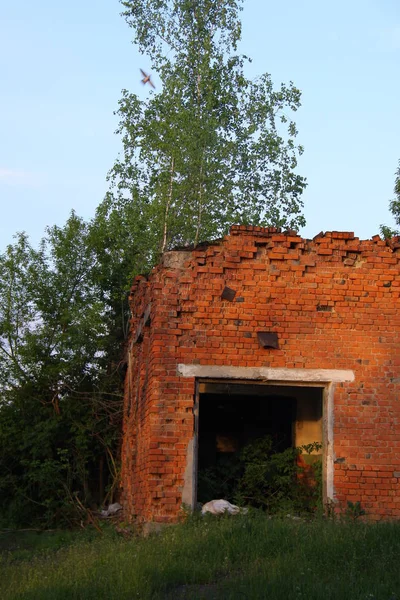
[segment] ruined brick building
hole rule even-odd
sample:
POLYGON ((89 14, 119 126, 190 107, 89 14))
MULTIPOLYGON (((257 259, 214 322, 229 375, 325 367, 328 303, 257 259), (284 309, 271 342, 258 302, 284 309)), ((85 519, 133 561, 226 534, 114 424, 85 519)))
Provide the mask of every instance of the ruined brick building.
POLYGON ((245 429, 260 433, 276 428, 287 432, 293 445, 321 440, 323 464, 323 496, 340 510, 350 501, 360 501, 370 519, 400 518, 400 276, 400 239, 387 242, 377 237, 363 242, 350 233, 331 232, 318 235, 313 241, 259 227, 235 226, 223 240, 197 249, 167 252, 148 278, 137 277, 131 292, 132 326, 127 356, 122 463, 122 499, 127 515, 148 522, 174 522, 183 504, 195 506, 198 469, 205 456, 234 449, 245 429))

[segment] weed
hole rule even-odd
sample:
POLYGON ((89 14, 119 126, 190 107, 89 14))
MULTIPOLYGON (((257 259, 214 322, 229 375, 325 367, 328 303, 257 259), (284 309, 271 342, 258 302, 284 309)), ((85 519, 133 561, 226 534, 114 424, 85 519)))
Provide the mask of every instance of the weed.
POLYGON ((354 503, 350 501, 347 502, 347 507, 345 513, 348 518, 353 520, 354 521, 358 519, 359 517, 363 516, 367 513, 366 512, 362 507, 360 501, 358 501, 354 503))
MULTIPOLYGON (((4 600, 122 600, 211 599, 224 600, 255 599, 284 600, 290 599, 325 600, 387 600, 396 598, 400 585, 398 562, 400 554, 400 523, 367 524, 363 522, 319 520, 315 519, 308 522, 269 518, 261 510, 251 510, 248 514, 221 518, 196 516, 147 539, 132 538, 126 540, 106 530, 102 536, 94 530, 66 541, 66 545, 47 552, 41 551, 29 557, 6 555, 1 562, 0 597, 4 600)), ((42 543, 44 547, 47 534, 43 534, 42 543)))
POLYGON ((237 504, 261 508, 269 513, 275 514, 314 512, 322 503, 322 462, 319 453, 322 444, 316 442, 296 448, 288 448, 281 452, 276 452, 276 442, 268 435, 253 441, 244 447, 240 453, 224 456, 224 462, 199 472, 199 487, 198 496, 203 501, 220 497, 232 500, 237 504))

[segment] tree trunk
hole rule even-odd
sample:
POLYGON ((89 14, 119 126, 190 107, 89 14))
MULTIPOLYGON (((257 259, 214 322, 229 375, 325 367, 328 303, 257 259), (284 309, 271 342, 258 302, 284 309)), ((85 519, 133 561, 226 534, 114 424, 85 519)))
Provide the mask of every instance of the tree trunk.
POLYGON ((161 254, 165 251, 167 244, 168 226, 167 222, 169 214, 169 210, 172 202, 172 190, 173 186, 174 168, 174 157, 172 157, 171 160, 170 179, 169 192, 166 204, 164 217, 163 236, 162 244, 161 249, 161 254))

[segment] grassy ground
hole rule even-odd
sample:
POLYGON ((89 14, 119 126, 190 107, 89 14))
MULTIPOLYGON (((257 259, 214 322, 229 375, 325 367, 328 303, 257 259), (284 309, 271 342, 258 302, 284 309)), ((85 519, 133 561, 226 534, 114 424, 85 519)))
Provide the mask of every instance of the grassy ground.
POLYGON ((0 534, 0 596, 3 600, 26 599, 55 600, 62 599, 103 600, 163 599, 170 600, 233 599, 306 600, 400 600, 400 524, 390 523, 377 524, 325 522, 321 520, 311 522, 271 519, 255 514, 221 518, 191 519, 188 523, 168 528, 163 534, 145 539, 133 538, 127 541, 109 530, 101 536, 95 532, 20 535, 0 534))

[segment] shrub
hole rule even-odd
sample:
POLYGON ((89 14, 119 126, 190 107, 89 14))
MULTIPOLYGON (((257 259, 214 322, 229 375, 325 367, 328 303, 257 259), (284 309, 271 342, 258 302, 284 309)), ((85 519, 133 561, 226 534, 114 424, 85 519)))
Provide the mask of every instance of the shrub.
POLYGON ((274 440, 268 435, 250 442, 238 453, 225 458, 222 462, 199 473, 199 499, 204 500, 219 497, 225 497, 240 505, 248 505, 265 510, 270 513, 305 512, 314 512, 322 503, 322 463, 320 455, 316 454, 323 446, 318 442, 295 448, 288 448, 281 452, 275 452, 274 440))

